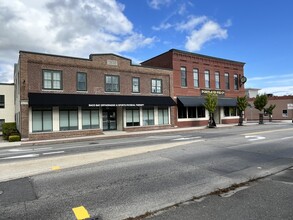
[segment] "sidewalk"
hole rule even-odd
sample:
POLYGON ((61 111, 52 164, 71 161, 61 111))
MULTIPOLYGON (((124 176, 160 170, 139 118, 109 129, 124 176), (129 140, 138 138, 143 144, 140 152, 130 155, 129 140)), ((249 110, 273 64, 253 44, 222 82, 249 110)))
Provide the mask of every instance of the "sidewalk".
MULTIPOLYGON (((155 130, 141 131, 132 132, 122 131, 104 131, 102 135, 91 136, 77 137, 59 139, 49 140, 29 141, 13 142, 9 142, 5 140, 4 141, 1 135, 0 137, 0 148, 26 146, 40 145, 51 144, 56 144, 74 142, 78 142, 96 140, 100 139, 121 138, 149 135, 153 134, 162 133, 166 134, 167 133, 171 133, 185 131, 201 130, 207 128, 207 126, 200 126, 196 127, 180 128, 175 128, 155 130)), ((230 127, 238 125, 236 124, 220 124, 216 126, 218 127, 216 128, 226 127, 230 127)), ((252 122, 254 123, 248 123, 245 125, 255 125, 256 123, 252 122)))

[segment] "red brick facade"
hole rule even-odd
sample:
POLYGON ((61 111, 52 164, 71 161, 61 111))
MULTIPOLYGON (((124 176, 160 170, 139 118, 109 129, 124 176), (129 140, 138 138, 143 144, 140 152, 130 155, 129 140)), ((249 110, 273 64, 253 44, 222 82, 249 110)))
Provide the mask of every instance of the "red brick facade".
MULTIPOLYGON (((170 68, 173 69, 173 80, 174 98, 182 96, 195 96, 199 97, 202 96, 202 90, 224 91, 224 95, 218 97, 231 98, 237 98, 237 96, 244 96, 245 94, 244 84, 240 83, 240 79, 245 76, 243 68, 245 63, 208 56, 173 49, 143 62, 142 65, 147 66, 170 68), (181 67, 185 67, 187 71, 187 86, 181 86, 181 67), (194 88, 193 69, 198 69, 199 76, 198 87, 194 88), (210 74, 210 88, 205 88, 205 77, 204 73, 207 69, 210 74), (215 72, 219 72, 220 78, 220 88, 216 90, 215 83, 215 72), (230 89, 225 89, 225 81, 224 74, 229 72, 229 79, 230 89), (239 80, 238 89, 234 89, 234 75, 237 75, 239 80)), ((175 123, 178 126, 185 127, 202 125, 206 125, 207 121, 198 120, 184 121, 176 120, 175 123)), ((234 117, 233 119, 226 118, 219 121, 219 123, 234 123, 237 121, 234 117)))
MULTIPOLYGON (((172 71, 171 69, 143 67, 138 65, 132 65, 131 60, 114 54, 94 54, 88 59, 60 56, 21 51, 19 56, 18 71, 15 75, 17 84, 16 86, 20 93, 19 111, 15 113, 19 116, 18 125, 23 140, 51 139, 68 137, 69 136, 83 136, 101 134, 103 129, 69 131, 47 132, 32 132, 31 106, 29 106, 29 93, 45 93, 68 94, 101 95, 134 96, 173 97, 173 88, 169 86, 173 84, 172 71), (44 89, 43 84, 43 70, 50 70, 61 71, 62 79, 62 88, 57 90, 44 89), (105 92, 105 75, 119 76, 120 91, 116 92, 105 92), (87 79, 87 91, 77 91, 77 72, 82 72, 86 73, 87 79), (157 79, 162 81, 162 91, 158 94, 152 92, 152 79, 157 79), (132 93, 132 78, 137 76, 140 80, 140 89, 139 93, 132 93)), ((173 125, 174 111, 170 106, 170 120, 168 125, 146 126, 135 127, 135 130, 143 130, 169 127, 173 125)), ((124 113, 121 106, 119 109, 122 118, 124 113)), ((121 126, 122 130, 132 129, 121 126)), ((123 121, 118 123, 124 123, 123 121)))

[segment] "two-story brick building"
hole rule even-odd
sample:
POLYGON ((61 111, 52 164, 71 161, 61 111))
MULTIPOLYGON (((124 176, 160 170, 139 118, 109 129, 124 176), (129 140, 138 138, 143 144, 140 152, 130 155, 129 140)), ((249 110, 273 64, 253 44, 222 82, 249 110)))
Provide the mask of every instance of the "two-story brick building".
POLYGON ((144 66, 149 66, 173 69, 173 79, 174 99, 177 99, 177 107, 175 110, 175 125, 181 127, 185 127, 203 125, 207 125, 208 119, 208 114, 203 105, 205 94, 210 92, 218 94, 218 106, 214 115, 216 123, 237 123, 239 118, 236 110, 237 96, 244 96, 245 94, 244 83, 246 79, 244 76, 244 70, 243 70, 245 63, 241 62, 214 57, 173 49, 168 51, 141 63, 144 66))
POLYGON ((52 139, 79 136, 87 136, 101 134, 106 130, 141 130, 165 128, 173 125, 173 111, 171 107, 176 104, 171 97, 173 96, 173 80, 172 70, 165 68, 154 68, 132 65, 131 60, 114 54, 93 54, 87 59, 20 51, 18 63, 15 67, 15 82, 16 118, 17 126, 22 136, 22 140, 52 139))

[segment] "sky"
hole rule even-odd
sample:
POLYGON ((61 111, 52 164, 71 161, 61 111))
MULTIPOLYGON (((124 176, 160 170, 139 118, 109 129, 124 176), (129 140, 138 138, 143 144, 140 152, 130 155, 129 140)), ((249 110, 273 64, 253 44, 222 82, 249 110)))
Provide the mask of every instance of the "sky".
POLYGON ((13 83, 14 63, 17 63, 20 50, 85 58, 89 58, 89 54, 113 53, 130 59, 136 64, 172 49, 177 49, 246 63, 244 69, 244 73, 248 80, 245 85, 246 88, 260 88, 260 93, 272 93, 277 96, 293 94, 293 0, 244 0, 240 1, 228 0, 88 0, 0 0, 0 83, 13 83))

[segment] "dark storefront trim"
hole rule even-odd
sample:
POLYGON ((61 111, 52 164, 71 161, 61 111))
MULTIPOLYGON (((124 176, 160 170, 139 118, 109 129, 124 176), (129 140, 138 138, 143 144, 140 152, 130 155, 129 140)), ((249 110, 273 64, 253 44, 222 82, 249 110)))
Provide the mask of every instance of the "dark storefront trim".
MULTIPOLYGON (((186 107, 190 107, 203 106, 205 102, 205 98, 204 97, 188 96, 179 96, 181 97, 177 97, 178 101, 178 104, 183 106, 186 107)), ((218 98, 218 106, 222 107, 225 106, 236 106, 237 102, 237 99, 233 98, 218 98)))
POLYGON ((168 96, 135 96, 113 95, 106 95, 70 94, 43 93, 28 93, 29 101, 29 106, 76 106, 99 107, 110 107, 125 106, 123 107, 132 106, 172 106, 176 105, 172 98, 168 96))

